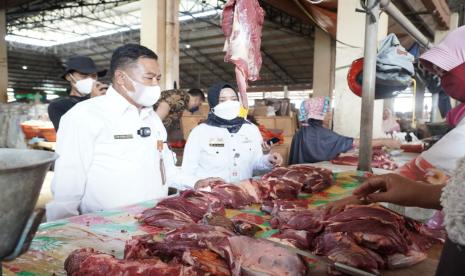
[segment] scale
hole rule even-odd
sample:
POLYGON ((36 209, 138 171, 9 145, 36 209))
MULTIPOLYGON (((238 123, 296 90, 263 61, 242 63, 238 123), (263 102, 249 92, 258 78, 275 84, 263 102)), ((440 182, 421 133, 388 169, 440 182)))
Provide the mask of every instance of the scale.
POLYGON ((30 150, 12 149, 0 148, 0 225, 3 225, 0 229, 0 271, 0 275, 3 275, 1 262, 13 260, 23 253, 27 251, 42 219, 45 213, 44 209, 35 209, 35 207, 45 176, 51 165, 58 156, 52 152, 37 150, 30 150))

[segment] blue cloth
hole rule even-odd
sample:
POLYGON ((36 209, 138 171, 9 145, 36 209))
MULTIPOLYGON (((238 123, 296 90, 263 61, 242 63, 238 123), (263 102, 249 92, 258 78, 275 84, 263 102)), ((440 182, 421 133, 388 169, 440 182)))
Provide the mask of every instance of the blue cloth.
POLYGON ((395 34, 391 33, 385 38, 381 44, 377 55, 376 70, 376 83, 382 84, 388 86, 407 86, 411 84, 413 74, 415 73, 413 63, 415 57, 403 48, 395 34))
POLYGON ((408 50, 409 53, 414 56, 415 59, 418 59, 421 53, 421 48, 420 44, 419 44, 416 42, 414 42, 410 48, 408 50))
POLYGON ((340 135, 322 126, 322 121, 309 119, 307 127, 303 127, 297 132, 292 141, 290 152, 289 164, 312 163, 331 160, 337 157, 341 153, 346 152, 352 148, 353 144, 353 138, 340 135))
POLYGON ((438 107, 442 118, 445 118, 447 114, 452 108, 450 100, 450 97, 445 93, 443 89, 442 88, 439 92, 438 99, 438 107))

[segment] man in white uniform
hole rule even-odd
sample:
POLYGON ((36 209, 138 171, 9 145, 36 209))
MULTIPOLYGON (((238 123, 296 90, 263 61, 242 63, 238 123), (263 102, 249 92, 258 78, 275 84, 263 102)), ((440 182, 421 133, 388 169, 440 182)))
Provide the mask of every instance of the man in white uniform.
POLYGON ((160 97, 160 88, 158 84, 161 76, 156 53, 142 46, 134 44, 127 44, 115 50, 111 58, 110 73, 112 84, 105 95, 79 103, 62 117, 58 133, 56 150, 59 155, 55 165, 55 175, 52 182, 53 201, 47 204, 47 220, 53 220, 95 211, 115 208, 143 201, 166 196, 168 188, 166 178, 174 169, 173 158, 166 146, 166 131, 160 119, 151 107, 160 97))

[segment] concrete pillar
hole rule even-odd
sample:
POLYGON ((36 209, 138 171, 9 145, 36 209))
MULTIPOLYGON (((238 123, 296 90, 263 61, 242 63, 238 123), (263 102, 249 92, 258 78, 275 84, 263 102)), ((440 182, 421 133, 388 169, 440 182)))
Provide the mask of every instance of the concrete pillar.
MULTIPOLYGON (((361 98, 352 93, 347 84, 347 74, 353 60, 363 57, 363 53, 365 22, 365 15, 355 11, 356 8, 361 8, 358 0, 345 0, 343 1, 338 1, 338 13, 337 40, 341 42, 336 42, 335 77, 335 82, 334 97, 335 101, 334 116, 334 130, 340 134, 352 137, 360 137, 361 98)), ((382 130, 382 123, 383 100, 376 100, 374 105, 373 128, 373 138, 385 136, 382 130)), ((383 13, 380 18, 378 34, 378 43, 387 35, 388 23, 387 16, 383 13)))
POLYGON ((416 79, 416 89, 415 104, 415 108, 414 113, 415 111, 415 117, 418 123, 420 120, 423 124, 425 118, 423 118, 424 104, 424 98, 426 90, 425 84, 419 79, 416 79))
POLYGON ((180 38, 179 13, 179 0, 166 0, 166 32, 166 42, 165 46, 167 57, 165 67, 165 72, 166 77, 165 82, 165 86, 169 89, 174 88, 174 82, 176 82, 179 88, 179 44, 180 38))
POLYGON ((439 97, 438 93, 434 93, 433 95, 432 93, 432 105, 430 122, 439 122, 444 120, 441 117, 441 115, 438 106, 439 97))
POLYGON ((287 99, 289 98, 289 92, 288 87, 286 84, 283 88, 284 94, 284 98, 287 99))
POLYGON ((179 35, 180 37, 178 16, 179 6, 179 0, 142 0, 141 5, 142 21, 140 33, 141 40, 141 44, 156 52, 159 58, 159 63, 162 74, 162 78, 160 82, 160 86, 162 90, 174 88, 174 81, 179 85, 179 35))
POLYGON ((392 110, 394 113, 394 98, 387 98, 389 99, 385 99, 384 102, 384 106, 382 107, 387 108, 388 108, 392 110))
POLYGON ((6 103, 7 101, 8 76, 7 55, 7 44, 5 39, 6 33, 6 14, 5 1, 0 1, 0 103, 6 103))
POLYGON ((314 64, 313 77, 313 86, 314 96, 331 96, 334 89, 334 73, 336 49, 335 45, 335 41, 331 38, 329 34, 317 28, 316 28, 315 32, 314 49, 314 56, 313 60, 314 64))

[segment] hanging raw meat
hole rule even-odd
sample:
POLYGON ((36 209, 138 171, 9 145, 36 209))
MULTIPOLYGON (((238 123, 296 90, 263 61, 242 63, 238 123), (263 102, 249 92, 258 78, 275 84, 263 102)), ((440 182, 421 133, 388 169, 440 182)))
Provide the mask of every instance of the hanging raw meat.
POLYGON ((264 20, 264 12, 257 0, 229 0, 225 6, 223 12, 223 17, 222 28, 226 39, 224 47, 225 54, 225 62, 233 63, 236 67, 235 69, 236 79, 242 104, 248 110, 248 104, 246 92, 248 80, 255 81, 259 78, 259 72, 261 67, 262 61, 260 49, 262 28, 264 20))

